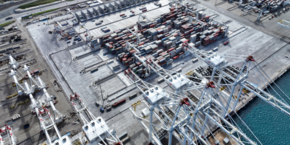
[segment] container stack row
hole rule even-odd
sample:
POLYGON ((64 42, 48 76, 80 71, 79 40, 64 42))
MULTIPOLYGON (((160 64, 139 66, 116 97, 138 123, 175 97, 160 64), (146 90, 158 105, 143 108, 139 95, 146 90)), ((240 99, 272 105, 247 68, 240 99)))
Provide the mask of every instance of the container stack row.
POLYGON ((137 30, 135 31, 134 27, 128 28, 135 33, 132 33, 126 29, 119 30, 110 35, 105 36, 99 39, 101 46, 109 50, 113 54, 118 54, 118 60, 123 64, 127 66, 133 71, 141 77, 144 77, 148 66, 144 66, 144 62, 142 63, 134 56, 136 52, 140 52, 136 55, 145 60, 152 60, 162 66, 171 64, 174 60, 185 56, 184 44, 189 44, 194 47, 198 47, 201 45, 205 46, 222 38, 227 36, 228 27, 214 21, 210 20, 210 16, 208 16, 202 11, 198 11, 191 9, 194 13, 185 10, 181 7, 177 8, 170 8, 170 12, 162 15, 154 20, 150 21, 146 21, 144 20, 137 22, 137 30), (134 48, 126 46, 127 41, 134 46, 134 48))

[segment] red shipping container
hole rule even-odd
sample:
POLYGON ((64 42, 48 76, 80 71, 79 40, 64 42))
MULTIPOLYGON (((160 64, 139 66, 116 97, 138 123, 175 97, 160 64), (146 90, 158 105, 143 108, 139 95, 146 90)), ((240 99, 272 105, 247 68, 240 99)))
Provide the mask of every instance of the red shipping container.
POLYGON ((229 42, 229 41, 227 41, 223 43, 225 44, 223 45, 227 45, 229 42))
POLYGON ((169 52, 173 50, 174 50, 174 48, 170 48, 170 49, 166 51, 169 52))
POLYGON ((138 52, 135 50, 131 50, 130 53, 132 54, 138 52))
POLYGON ((141 42, 140 44, 139 42, 139 46, 143 45, 144 43, 145 42, 141 42))
POLYGON ((187 43, 188 41, 189 40, 184 40, 183 43, 187 43))
POLYGON ((160 56, 163 56, 167 54, 167 52, 164 52, 160 53, 160 56))
POLYGON ((174 60, 179 58, 179 55, 177 55, 173 57, 173 61, 174 60))
POLYGON ((143 32, 147 30, 148 29, 144 29, 140 31, 142 32, 140 33, 145 33, 143 32))
POLYGON ((161 29, 161 28, 157 28, 156 31, 162 30, 161 29))

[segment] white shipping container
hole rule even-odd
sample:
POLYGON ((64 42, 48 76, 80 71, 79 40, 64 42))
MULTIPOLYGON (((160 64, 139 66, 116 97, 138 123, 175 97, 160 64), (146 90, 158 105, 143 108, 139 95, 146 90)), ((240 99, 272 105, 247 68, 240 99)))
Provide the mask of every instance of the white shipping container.
POLYGON ((170 56, 173 57, 176 55, 176 50, 173 50, 169 52, 170 56))
POLYGON ((196 34, 192 35, 191 34, 190 41, 191 43, 195 43, 196 41, 196 34))
POLYGON ((164 81, 163 77, 162 79, 161 77, 158 81, 158 83, 160 83, 164 81))
POLYGON ((182 48, 180 47, 176 49, 176 53, 180 53, 182 50, 182 48))

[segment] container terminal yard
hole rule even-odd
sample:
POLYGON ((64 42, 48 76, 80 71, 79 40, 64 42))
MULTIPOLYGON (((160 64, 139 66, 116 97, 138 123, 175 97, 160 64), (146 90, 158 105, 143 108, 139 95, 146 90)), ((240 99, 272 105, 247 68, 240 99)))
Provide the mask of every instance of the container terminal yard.
POLYGON ((263 1, 239 2, 239 9, 229 10, 233 3, 221 3, 217 1, 163 0, 156 1, 146 0, 120 0, 91 5, 85 8, 75 10, 65 9, 63 15, 52 18, 53 12, 39 17, 39 21, 25 22, 18 18, 15 25, 11 27, 9 32, 0 35, 2 42, 0 46, 1 56, 1 78, 4 83, 1 88, 3 96, 1 102, 0 141, 1 145, 31 144, 50 145, 102 144, 107 145, 135 145, 148 144, 152 145, 201 144, 249 144, 253 145, 262 144, 245 122, 244 124, 252 134, 245 134, 231 117, 238 116, 237 112, 255 97, 261 99, 284 114, 290 117, 290 106, 287 102, 289 97, 275 85, 274 80, 288 70, 290 53, 289 42, 290 27, 288 1, 279 1, 271 2, 263 1), (278 12, 281 17, 266 15, 278 12), (258 11, 256 15, 242 9, 258 11), (275 89, 275 94, 270 93, 268 88, 275 89))

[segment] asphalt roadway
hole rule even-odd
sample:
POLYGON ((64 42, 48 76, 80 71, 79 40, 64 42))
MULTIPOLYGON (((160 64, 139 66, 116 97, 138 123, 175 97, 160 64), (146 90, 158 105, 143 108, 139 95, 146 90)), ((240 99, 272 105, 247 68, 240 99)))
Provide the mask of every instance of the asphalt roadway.
POLYGON ((37 9, 32 10, 20 13, 15 13, 14 9, 18 7, 19 5, 23 5, 24 4, 20 4, 12 7, 8 9, 6 9, 0 12, 0 24, 6 22, 5 17, 11 16, 12 17, 16 19, 26 15, 29 13, 34 13, 42 11, 51 9, 64 7, 70 5, 72 5, 78 3, 88 1, 86 0, 73 0, 75 1, 70 1, 64 2, 57 4, 49 6, 43 8, 37 9))

